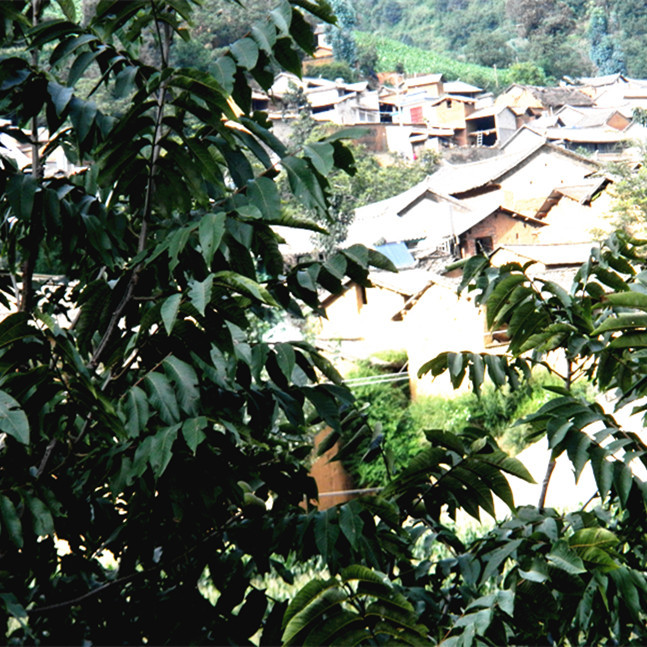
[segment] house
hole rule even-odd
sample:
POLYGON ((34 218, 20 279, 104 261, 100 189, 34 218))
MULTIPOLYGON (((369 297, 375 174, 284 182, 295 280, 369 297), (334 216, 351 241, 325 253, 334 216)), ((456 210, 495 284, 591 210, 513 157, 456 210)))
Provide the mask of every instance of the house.
POLYGON ((315 326, 316 341, 329 351, 338 355, 341 360, 350 360, 369 356, 379 351, 396 349, 404 344, 400 322, 393 320, 393 313, 401 309, 406 302, 428 282, 427 272, 419 269, 405 269, 396 274, 382 271, 374 271, 371 275, 371 285, 367 287, 351 281, 347 282, 342 293, 330 296, 321 302, 326 315, 318 319, 315 326))
POLYGON ((328 32, 325 25, 321 24, 317 24, 315 27, 314 33, 316 41, 315 49, 311 57, 305 59, 303 64, 310 66, 314 66, 326 64, 333 62, 334 60, 333 50, 328 38, 328 32))
MULTIPOLYGON (((410 390, 412 398, 429 395, 449 396, 455 392, 446 373, 434 379, 430 374, 418 378, 418 372, 423 364, 443 352, 483 352, 485 345, 485 326, 484 311, 476 307, 471 296, 467 293, 457 294, 458 281, 436 276, 430 276, 426 284, 415 294, 410 297, 401 308, 392 314, 393 321, 401 325, 400 336, 407 352, 410 390)), ((463 390, 468 388, 466 383, 463 390)))
POLYGON ((286 105, 287 100, 299 92, 310 107, 313 118, 319 121, 325 121, 342 125, 349 125, 361 123, 378 123, 380 119, 378 93, 368 89, 368 82, 346 83, 341 80, 332 81, 325 79, 310 77, 300 78, 291 73, 281 72, 276 78, 268 93, 263 93, 257 90, 252 96, 253 104, 267 111, 271 119, 280 120, 296 114, 296 108, 286 105))
POLYGON ((379 105, 377 92, 368 90, 368 83, 364 82, 348 84, 342 81, 336 81, 332 82, 324 79, 310 79, 304 79, 305 83, 304 92, 310 106, 313 118, 319 121, 325 121, 342 125, 362 123, 379 123, 379 105))
POLYGON ((577 218, 596 222, 586 229, 600 228, 597 216, 593 219, 590 204, 610 182, 601 177, 594 177, 601 167, 598 163, 542 141, 529 149, 499 155, 475 162, 454 165, 445 163, 438 171, 404 192, 388 199, 359 208, 348 230, 346 244, 375 244, 403 242, 416 254, 421 250, 432 251, 440 249, 459 257, 471 254, 477 249, 493 249, 501 243, 529 243, 538 241, 548 223, 546 205, 551 195, 566 198, 562 206, 556 206, 559 201, 552 203, 556 220, 571 202, 570 212, 587 207, 577 218), (573 202, 577 187, 587 194, 573 202))
POLYGON ((494 106, 475 111, 465 118, 467 139, 468 145, 479 146, 492 146, 504 144, 517 130, 517 118, 513 110, 506 106, 494 106))
POLYGON ((647 80, 632 79, 621 74, 614 74, 600 77, 585 77, 573 82, 574 87, 591 97, 595 105, 599 107, 608 107, 630 111, 637 107, 647 108, 647 80))
POLYGON ((564 106, 554 113, 555 120, 552 126, 557 127, 582 128, 592 128, 605 127, 612 128, 618 131, 623 131, 631 124, 632 120, 622 112, 615 108, 593 107, 584 107, 564 106))
POLYGON ((561 185, 553 190, 535 214, 535 218, 548 225, 536 238, 536 243, 559 243, 600 240, 610 234, 614 228, 612 219, 614 198, 610 190, 611 180, 605 176, 597 176, 576 185, 561 185))
POLYGON ((405 79, 404 82, 404 90, 407 94, 413 91, 421 91, 425 92, 431 97, 437 97, 443 95, 444 78, 443 74, 424 74, 405 79))
POLYGON ((621 153, 638 134, 632 127, 633 121, 620 111, 610 108, 564 106, 552 114, 543 116, 528 124, 524 124, 510 139, 515 139, 515 143, 505 142, 503 146, 508 151, 529 145, 533 141, 538 141, 543 138, 562 147, 574 151, 599 154, 621 153))
POLYGON ((367 205, 356 210, 353 222, 349 227, 346 244, 360 243, 374 245, 392 242, 404 242, 411 248, 421 241, 433 241, 440 246, 444 241, 453 239, 457 227, 462 230, 474 223, 474 216, 470 209, 451 197, 429 189, 427 178, 410 189, 391 198, 367 205))
POLYGON ((473 225, 461 232, 457 232, 458 242, 458 254, 462 259, 478 253, 490 253, 495 249, 495 245, 499 245, 509 243, 514 244, 535 242, 539 234, 539 230, 544 228, 549 224, 544 221, 512 211, 501 206, 497 206, 485 216, 481 218, 473 225))
POLYGON ((507 151, 505 147, 500 155, 480 161, 458 165, 446 164, 428 178, 428 189, 455 197, 463 205, 471 208, 471 201, 477 201, 487 197, 501 206, 523 215, 534 217, 546 198, 556 187, 580 184, 600 170, 600 163, 549 143, 540 140, 531 147, 520 150, 507 151))
POLYGON ((425 118, 428 125, 433 128, 451 128, 454 132, 454 142, 460 146, 465 146, 469 144, 467 133, 467 118, 475 111, 475 98, 456 95, 445 95, 429 102, 426 106, 425 118))
POLYGON ((554 112, 565 105, 576 106, 590 106, 594 105, 593 99, 578 88, 568 86, 564 87, 547 87, 516 84, 512 84, 496 99, 495 104, 523 111, 530 109, 534 110, 537 114, 547 112, 554 112))

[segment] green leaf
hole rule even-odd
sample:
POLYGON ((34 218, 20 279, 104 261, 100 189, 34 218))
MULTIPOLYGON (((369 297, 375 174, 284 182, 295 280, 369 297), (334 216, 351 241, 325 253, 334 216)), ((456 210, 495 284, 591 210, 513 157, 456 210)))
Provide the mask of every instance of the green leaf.
POLYGON ((505 562, 519 547, 523 543, 523 539, 517 539, 513 540, 510 540, 504 545, 498 548, 485 556, 486 565, 481 577, 481 582, 484 583, 494 576, 500 574, 500 568, 505 562))
POLYGON ((323 558, 327 562, 332 561, 334 556, 336 543, 340 533, 340 528, 337 522, 335 508, 330 508, 327 510, 319 513, 315 516, 314 523, 314 531, 315 543, 323 558))
POLYGON ((288 381, 292 379, 292 373, 294 369, 296 357, 293 347, 287 343, 277 343, 274 347, 274 351, 276 354, 277 362, 281 370, 281 371, 288 381))
POLYGON ((13 503, 6 495, 0 495, 0 514, 3 520, 3 525, 7 532, 11 540, 19 549, 23 547, 23 538, 21 522, 13 503))
POLYGON ((139 386, 133 386, 127 393, 124 405, 124 411, 126 418, 125 427, 129 437, 133 438, 138 436, 145 429, 150 416, 148 400, 144 391, 139 386))
POLYGON ((498 284, 490 296, 487 301, 487 326, 490 329, 501 320, 501 312, 505 305, 509 305, 509 300, 518 286, 526 282, 527 278, 522 274, 512 274, 502 279, 498 284))
POLYGON ((11 593, 1 593, 0 598, 4 603, 8 614, 13 617, 20 620, 26 620, 28 616, 27 612, 23 606, 18 601, 15 595, 11 593))
POLYGON ((148 461, 157 479, 164 473, 172 457, 172 447, 177 437, 178 432, 180 428, 180 423, 172 426, 161 429, 152 437, 148 461))
POLYGON ((255 41, 250 38, 243 38, 231 44, 230 51, 240 66, 250 70, 255 66, 259 55, 259 50, 255 41))
POLYGON ((359 541, 362 536, 362 532, 364 527, 364 523, 359 514, 359 511, 351 504, 340 505, 339 512, 339 526, 342 532, 349 542, 353 549, 357 549, 359 541))
POLYGON ((522 578, 532 582, 541 583, 546 582, 549 578, 548 573, 532 568, 526 571, 519 569, 519 574, 522 578))
POLYGON ((326 616, 325 620, 314 627, 303 641, 303 645, 306 645, 314 647, 322 645, 330 645, 339 644, 340 641, 345 644, 361 644, 362 640, 368 638, 369 634, 361 617, 354 613, 340 608, 338 613, 331 613, 326 616), (360 639, 355 641, 355 637, 360 639))
POLYGON ((179 418, 179 410, 174 390, 171 386, 170 382, 166 376, 157 372, 153 372, 146 375, 144 379, 144 384, 148 387, 150 402, 158 411, 163 422, 170 424, 177 422, 179 418))
POLYGON ((25 445, 29 445, 30 435, 30 430, 28 418, 18 402, 14 398, 4 391, 0 391, 0 431, 6 433, 19 442, 25 445))
POLYGON ((303 160, 293 157, 285 157, 281 162, 287 173, 290 186, 295 196, 302 201, 306 207, 323 211, 327 210, 323 191, 316 178, 307 165, 303 160))
POLYGON ((212 288, 214 280, 214 275, 210 274, 207 278, 202 281, 193 280, 189 281, 189 297, 192 304, 200 314, 204 316, 206 308, 211 299, 212 288))
POLYGON ((206 215, 201 219, 198 230, 200 245, 203 257, 207 266, 210 267, 215 253, 220 245, 225 229, 226 215, 222 213, 211 214, 211 213, 206 215))
POLYGON ((52 81, 48 82, 48 91, 52 99, 52 102, 56 110, 56 114, 60 117, 67 107, 74 93, 74 88, 66 87, 52 81))
POLYGON ((34 532, 37 535, 41 537, 46 536, 53 535, 55 530, 53 518, 51 513, 47 506, 38 498, 31 496, 28 499, 28 505, 32 515, 34 532))
POLYGON ((311 160, 316 170, 324 176, 327 176, 332 170, 334 166, 334 149, 331 144, 318 142, 320 143, 313 143, 304 146, 304 152, 311 160))
POLYGON ((314 387, 306 387, 303 389, 305 397, 315 406, 317 412, 326 423, 335 430, 340 430, 339 405, 332 395, 322 386, 319 385, 314 387))
POLYGON ((286 627, 282 637, 282 644, 286 646, 302 644, 302 640, 306 632, 310 632, 314 626, 322 621, 331 610, 339 606, 347 597, 347 593, 336 586, 332 587, 328 587, 322 591, 304 608, 292 618, 286 627))
POLYGON ((369 134, 370 130, 365 127, 356 127, 355 126, 341 129, 320 140, 322 143, 338 141, 344 139, 359 139, 369 134))
POLYGON ((612 306, 621 307, 631 307, 642 310, 647 310, 647 294, 633 291, 623 291, 625 292, 607 294, 604 298, 604 302, 612 306))
POLYGON ((453 353, 449 352, 447 356, 447 364, 453 388, 457 389, 463 381, 467 365, 467 358, 465 354, 461 353, 453 353))
POLYGON ((203 430, 207 427, 208 422, 206 417, 202 416, 201 417, 193 418, 185 421, 182 426, 182 434, 188 446, 195 456, 199 444, 207 437, 203 430))
POLYGON ((261 49, 266 53, 270 55, 272 54, 272 48, 276 40, 276 30, 272 23, 268 22, 265 24, 260 24, 258 23, 252 26, 251 33, 259 47, 261 49))
POLYGON ((576 552, 569 547, 565 540, 558 540, 553 546, 546 558, 548 563, 572 575, 576 575, 587 572, 581 559, 576 552))
POLYGON ((647 315, 635 314, 621 314, 609 317, 601 324, 591 332, 592 335, 596 335, 609 331, 620 331, 633 328, 647 328, 647 315))
POLYGON ((70 118, 76 130, 76 136, 81 143, 86 139, 95 121, 97 114, 97 107, 95 103, 90 101, 88 102, 75 99, 71 102, 70 118))
POLYGON ((280 4, 276 8, 269 12, 272 21, 283 35, 288 35, 292 17, 292 9, 289 3, 285 0, 281 0, 280 4))
POLYGON ((212 275, 214 282, 223 283, 227 286, 235 289, 240 292, 251 296, 265 304, 275 306, 277 305, 276 301, 265 287, 253 280, 236 272, 228 271, 221 271, 212 275))
POLYGON ((63 13, 67 19, 71 22, 76 22, 76 9, 75 5, 74 0, 55 0, 60 7, 63 13))
POLYGON ((162 305, 160 311, 161 316, 167 335, 170 336, 174 325, 176 321, 177 316, 182 299, 182 295, 178 293, 167 298, 162 305))
POLYGON ((264 177, 259 177, 248 185, 248 197, 267 219, 275 219, 280 217, 281 206, 279 193, 274 181, 264 177))
POLYGON ((176 387, 175 391, 178 402, 183 411, 190 415, 196 415, 200 398, 199 387, 197 375, 193 367, 187 363, 174 356, 169 356, 164 359, 162 364, 167 375, 173 382, 176 387))
POLYGON ((218 83, 224 90, 228 94, 232 94, 234 87, 234 79, 236 72, 236 65, 230 56, 222 56, 214 61, 210 68, 214 77, 218 83))

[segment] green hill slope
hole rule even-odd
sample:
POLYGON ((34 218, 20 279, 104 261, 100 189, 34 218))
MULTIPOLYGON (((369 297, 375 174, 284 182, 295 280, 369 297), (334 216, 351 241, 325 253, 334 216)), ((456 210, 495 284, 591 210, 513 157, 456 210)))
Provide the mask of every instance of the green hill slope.
POLYGON ((378 35, 356 32, 356 40, 360 46, 374 46, 378 54, 377 72, 395 71, 401 65, 407 74, 432 73, 443 73, 448 80, 459 79, 486 89, 495 91, 507 85, 508 71, 504 69, 500 70, 458 60, 450 55, 425 50, 421 48, 406 45, 396 40, 378 35))

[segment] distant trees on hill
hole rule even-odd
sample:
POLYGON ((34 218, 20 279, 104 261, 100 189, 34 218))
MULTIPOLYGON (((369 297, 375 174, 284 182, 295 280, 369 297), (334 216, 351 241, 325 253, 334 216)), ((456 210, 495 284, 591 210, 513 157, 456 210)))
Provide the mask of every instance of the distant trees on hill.
POLYGON ((355 0, 359 30, 380 33, 418 47, 453 53, 466 61, 501 68, 516 63, 532 62, 542 68, 548 78, 558 79, 565 75, 573 76, 624 72, 635 77, 647 77, 647 60, 644 55, 647 38, 647 5, 641 0, 512 0, 367 0, 355 0))

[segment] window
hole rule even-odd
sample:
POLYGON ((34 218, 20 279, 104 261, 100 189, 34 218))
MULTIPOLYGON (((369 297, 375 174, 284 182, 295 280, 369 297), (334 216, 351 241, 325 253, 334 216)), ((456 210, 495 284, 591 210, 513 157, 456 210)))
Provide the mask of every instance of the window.
POLYGON ((475 247, 476 253, 491 253, 493 250, 493 241, 492 237, 488 236, 486 237, 480 237, 475 239, 475 247))

